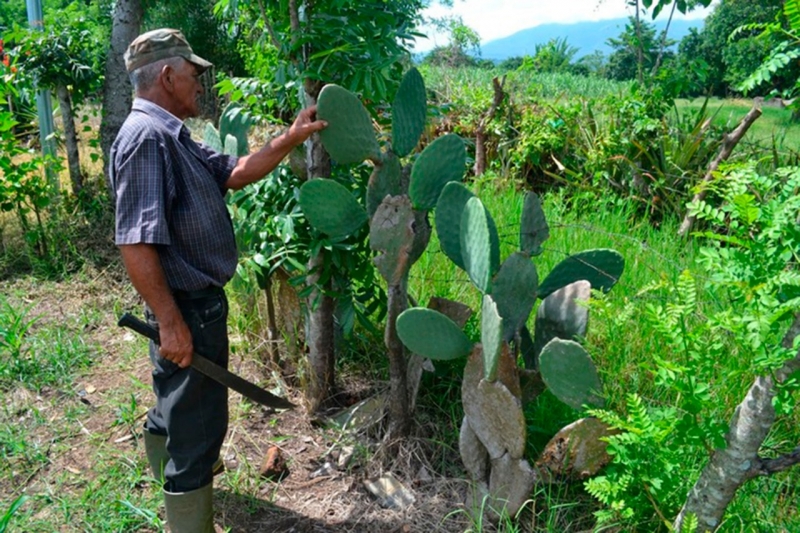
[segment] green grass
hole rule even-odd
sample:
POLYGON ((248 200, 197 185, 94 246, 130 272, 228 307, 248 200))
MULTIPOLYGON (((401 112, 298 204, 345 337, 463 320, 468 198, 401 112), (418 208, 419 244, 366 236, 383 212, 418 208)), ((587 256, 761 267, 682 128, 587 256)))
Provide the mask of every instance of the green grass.
MULTIPOLYGON (((776 148, 780 151, 791 150, 797 152, 800 148, 800 121, 792 120, 792 114, 790 110, 763 106, 762 111, 762 116, 753 123, 745 138, 746 142, 759 144, 771 150, 774 140, 776 148)), ((736 128, 741 120, 752 107, 752 102, 748 100, 711 98, 708 104, 708 114, 713 117, 713 124, 728 132, 736 128)), ((676 100, 679 109, 701 109, 705 99, 699 98, 691 100, 676 100)))
MULTIPOLYGON (((77 381, 91 370, 100 348, 87 341, 87 329, 109 327, 107 314, 125 304, 118 298, 77 309, 68 320, 36 319, 27 291, 12 294, 0 311, 0 326, 5 344, 0 352, 0 368, 15 368, 0 380, 0 517, 9 510, 24 486, 29 497, 10 518, 9 531, 159 531, 160 491, 147 472, 141 443, 114 444, 115 436, 136 433, 147 399, 146 386, 134 380, 106 393, 102 402, 84 406, 75 393, 77 381), (84 451, 89 473, 52 467, 77 448, 84 451), (93 418, 100 416, 105 424, 86 435, 82 429, 93 418), (54 391, 38 401, 35 392, 49 386, 54 391), (20 391, 35 391, 22 400, 16 397, 20 391)), ((643 288, 660 281, 672 282, 687 268, 699 275, 694 265, 699 245, 677 238, 677 220, 666 219, 657 226, 638 219, 629 201, 570 198, 562 194, 548 194, 542 199, 552 235, 535 261, 541 279, 569 254, 593 248, 615 248, 626 258, 626 270, 620 282, 592 311, 586 345, 603 377, 608 407, 622 410, 626 393, 637 392, 655 402, 662 398, 647 368, 654 355, 670 358, 642 314, 645 304, 664 299, 662 292, 642 292, 643 288)), ((438 372, 424 375, 419 418, 432 428, 430 463, 447 476, 464 476, 457 458, 458 429, 463 413, 460 405, 461 361, 435 365, 438 372)), ((799 471, 790 471, 780 475, 752 481, 737 496, 720 531, 800 531, 797 507, 799 471)), ((516 522, 504 519, 496 530, 507 532, 557 532, 574 523, 591 525, 590 513, 598 507, 578 483, 538 487, 516 522)), ((463 273, 442 254, 434 233, 430 247, 411 271, 410 293, 423 306, 431 296, 449 297, 479 309, 480 295, 463 273)), ((518 248, 518 230, 523 194, 492 174, 471 186, 496 220, 502 244, 502 259, 518 248)), ((532 460, 553 433, 581 415, 546 393, 526 408, 529 436, 528 458, 532 460)), ((253 495, 252 504, 266 504, 258 482, 257 465, 244 461, 221 479, 229 494, 253 495)), ((797 414, 776 424, 767 442, 767 450, 785 450, 800 441, 797 414)), ((745 381, 724 383, 715 391, 720 411, 730 415, 749 384, 745 381)), ((136 342, 117 350, 106 371, 125 374, 142 356, 142 343, 136 342)), ((233 301, 231 323, 246 331, 254 322, 252 306, 233 301)), ((375 360, 382 349, 361 338, 350 349, 375 360)), ((721 303, 703 292, 703 305, 714 309, 721 303)), ((472 338, 478 340, 477 318, 467 328, 472 338)), ((356 372, 356 364, 342 360, 340 369, 356 372)), ((479 520, 474 521, 472 531, 490 530, 479 520)), ((722 369, 737 365, 737 361, 719 361, 722 369)), ((232 413, 232 421, 249 415, 244 411, 232 413)), ((345 358, 358 361, 358 353, 345 358)))
MULTIPOLYGON (((646 305, 666 301, 665 291, 642 291, 649 286, 661 282, 674 283, 685 268, 703 281, 702 274, 695 264, 700 244, 677 238, 678 220, 666 219, 657 226, 637 219, 630 202, 570 199, 560 194, 549 194, 542 199, 551 231, 542 255, 534 259, 541 280, 559 262, 572 253, 594 248, 615 248, 626 260, 625 272, 616 287, 592 309, 586 345, 600 372, 608 408, 623 412, 627 393, 637 392, 651 402, 670 402, 655 384, 650 369, 656 355, 666 360, 672 360, 672 354, 666 353, 657 333, 644 317, 646 305)), ((741 490, 729 510, 729 518, 719 531, 800 531, 800 517, 795 507, 798 472, 791 471, 773 477, 755 480, 741 490)), ((444 256, 434 236, 427 252, 411 272, 410 290, 423 306, 431 296, 441 296, 461 301, 479 310, 480 295, 465 275, 444 256)), ((496 221, 502 241, 501 260, 518 248, 517 230, 524 195, 491 176, 472 186, 496 221)), ((528 425, 528 458, 533 460, 554 433, 581 416, 547 392, 524 408, 528 425)), ((728 421, 753 380, 745 374, 736 381, 727 377, 727 369, 736 374, 745 363, 732 358, 719 363, 719 380, 714 391, 720 416, 728 421)), ((797 428, 798 414, 776 424, 766 444, 767 449, 790 450, 800 438, 797 428)), ((552 507, 575 506, 575 501, 584 497, 577 511, 569 507, 573 516, 592 512, 594 504, 578 491, 563 499, 550 497, 552 507)), ((704 453, 686 458, 687 479, 693 479, 705 463, 704 453)), ((437 364, 441 380, 449 379, 459 383, 461 366, 437 364)), ((525 531, 558 531, 559 523, 552 514, 540 518, 539 525, 525 531)), ((701 309, 714 310, 725 304, 706 292, 700 292, 701 309)), ((459 406, 449 413, 452 427, 457 428, 463 414, 459 406)), ((478 340, 477 319, 473 318, 468 330, 474 340, 478 340)), ((540 494, 534 498, 534 507, 543 508, 540 494)), ((507 525, 503 531, 517 531, 507 525)))

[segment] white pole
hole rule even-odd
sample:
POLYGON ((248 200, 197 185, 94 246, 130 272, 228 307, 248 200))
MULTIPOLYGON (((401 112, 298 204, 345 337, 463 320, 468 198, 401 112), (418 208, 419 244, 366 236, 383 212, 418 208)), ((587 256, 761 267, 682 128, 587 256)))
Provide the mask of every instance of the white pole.
MULTIPOLYGON (((49 92, 43 89, 39 89, 36 98, 38 115, 40 130, 40 141, 42 148, 42 152, 45 157, 56 157, 56 145, 53 136, 54 129, 50 96, 49 92)), ((43 17, 41 0, 26 0, 28 19, 30 27, 39 30, 43 30, 43 17)), ((58 175, 54 172, 50 163, 46 161, 45 166, 46 175, 53 188, 55 195, 59 195, 59 186, 58 175)))

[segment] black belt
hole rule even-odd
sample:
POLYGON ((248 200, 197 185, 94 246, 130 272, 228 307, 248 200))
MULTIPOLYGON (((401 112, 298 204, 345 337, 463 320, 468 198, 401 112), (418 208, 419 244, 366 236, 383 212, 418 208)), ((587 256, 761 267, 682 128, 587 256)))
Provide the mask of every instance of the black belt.
POLYGON ((212 286, 200 289, 187 291, 181 290, 172 290, 173 295, 176 300, 186 300, 207 298, 219 295, 224 293, 224 289, 222 287, 212 286))

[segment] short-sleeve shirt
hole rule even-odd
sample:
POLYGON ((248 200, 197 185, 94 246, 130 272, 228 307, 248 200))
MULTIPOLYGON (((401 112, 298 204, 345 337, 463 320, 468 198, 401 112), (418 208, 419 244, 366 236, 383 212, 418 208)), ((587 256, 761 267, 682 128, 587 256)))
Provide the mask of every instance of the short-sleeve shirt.
POLYGON ((151 244, 156 246, 169 286, 174 290, 192 291, 212 286, 222 287, 234 275, 237 263, 237 252, 232 224, 224 198, 226 190, 225 185, 238 159, 214 151, 204 145, 195 143, 182 121, 158 105, 142 98, 135 98, 130 114, 121 128, 110 152, 110 179, 116 207, 115 241, 117 245, 151 244))

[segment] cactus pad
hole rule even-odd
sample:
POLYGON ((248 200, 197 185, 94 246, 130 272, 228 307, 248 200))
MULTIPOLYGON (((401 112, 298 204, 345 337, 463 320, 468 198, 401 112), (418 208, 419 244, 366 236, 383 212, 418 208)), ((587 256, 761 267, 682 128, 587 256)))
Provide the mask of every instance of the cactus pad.
POLYGON ((228 133, 225 138, 224 146, 223 150, 225 154, 233 156, 238 156, 238 149, 239 143, 236 137, 228 133))
POLYGON ((581 409, 584 404, 589 404, 595 406, 601 406, 603 401, 599 394, 602 387, 596 368, 588 354, 582 346, 575 341, 555 339, 549 342, 545 347, 539 357, 539 366, 542 377, 551 392, 560 400, 575 409, 581 409))
POLYGON ((367 214, 347 188, 331 179, 313 179, 304 183, 300 189, 300 197, 299 202, 304 214, 313 228, 333 238, 345 237, 357 231, 367 220, 367 214))
POLYGON ((398 335, 403 343, 410 351, 434 360, 450 360, 466 356, 472 350, 472 344, 462 330, 450 319, 444 315, 434 310, 422 308, 410 308, 399 315, 396 324, 398 335))
POLYGON ((210 122, 205 124, 203 139, 203 143, 213 150, 220 153, 223 151, 222 141, 221 141, 219 133, 210 122))
POLYGON ((449 182, 443 189, 436 207, 435 222, 437 233, 442 249, 449 259, 462 269, 466 270, 461 250, 460 235, 461 218, 464 208, 469 200, 475 196, 462 184, 458 182, 449 182))
POLYGON ((520 249, 526 253, 535 256, 541 254, 542 250, 541 246, 543 242, 549 238, 549 227, 546 220, 539 197, 534 192, 528 192, 525 198, 521 217, 520 230, 520 249))
POLYGON ((518 252, 509 256, 500 268, 492 283, 492 297, 495 301, 499 312, 503 319, 503 337, 506 342, 512 340, 520 329, 526 322, 536 301, 538 278, 535 266, 528 255, 522 252, 518 252))
POLYGON ((403 77, 392 107, 392 151, 399 157, 403 157, 412 151, 417 144, 424 128, 427 109, 426 94, 423 78, 416 68, 411 68, 403 77))
POLYGON ((624 271, 624 259, 617 251, 609 249, 596 249, 582 252, 569 257, 554 267, 539 287, 539 297, 544 298, 553 292, 576 281, 583 280, 589 281, 592 288, 606 292, 614 286, 624 271))
POLYGON ((484 379, 489 382, 494 381, 497 376, 498 364, 503 343, 503 320, 498 312, 497 306, 491 296, 487 294, 483 298, 481 314, 481 341, 483 350, 484 370, 484 379))
POLYGON ((448 182, 461 180, 464 174, 466 158, 466 152, 463 140, 458 135, 448 134, 438 138, 425 148, 412 167, 409 189, 409 194, 415 209, 424 210, 433 209, 436 205, 443 188, 448 182))
MULTIPOLYGON (((220 117, 220 126, 219 131, 221 139, 227 139, 228 134, 234 136, 237 141, 237 156, 243 156, 249 153, 247 134, 252 124, 252 118, 247 111, 242 108, 239 103, 230 102, 223 111, 220 117)), ((226 140, 224 145, 229 146, 226 140)))
POLYGON ((469 277, 482 293, 491 293, 491 278, 498 268, 499 264, 499 240, 495 224, 488 211, 477 197, 472 197, 467 203, 462 213, 460 228, 460 240, 461 254, 469 277))
POLYGON ((366 198, 367 212, 371 219, 378 207, 387 195, 392 196, 400 195, 405 193, 401 187, 401 166, 398 158, 390 152, 375 166, 368 182, 366 198))
POLYGON ((414 216, 408 196, 388 196, 379 206, 370 223, 370 245, 372 249, 383 253, 373 259, 379 271, 390 286, 399 284, 407 274, 410 267, 409 260, 409 252, 414 240, 414 232, 412 228, 414 216))
POLYGON ((321 142, 334 160, 340 164, 347 164, 358 163, 367 159, 377 162, 380 160, 380 150, 369 114, 357 97, 349 91, 335 84, 327 84, 320 92, 317 103, 317 118, 328 122, 328 126, 319 133, 321 142))
POLYGON ((590 300, 591 288, 589 282, 585 280, 581 280, 566 286, 552 293, 543 300, 537 311, 536 317, 533 350, 535 360, 546 344, 554 338, 573 340, 585 336, 588 324, 589 309, 581 303, 590 300))

